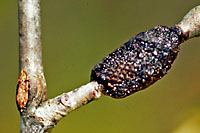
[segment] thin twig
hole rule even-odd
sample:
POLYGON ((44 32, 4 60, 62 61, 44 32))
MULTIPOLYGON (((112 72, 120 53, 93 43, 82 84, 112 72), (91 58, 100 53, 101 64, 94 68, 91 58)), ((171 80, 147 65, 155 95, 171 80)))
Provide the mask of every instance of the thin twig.
POLYGON ((45 91, 46 93, 46 84, 43 72, 42 58, 41 39, 40 18, 40 0, 19 0, 19 62, 20 72, 25 71, 27 74, 31 90, 29 90, 30 95, 29 100, 33 105, 34 107, 36 103, 37 105, 42 101, 40 100, 45 100, 46 96, 45 91))
POLYGON ((195 37, 200 36, 200 6, 196 6, 196 7, 192 9, 187 13, 179 24, 176 25, 181 29, 181 30, 188 40, 189 39, 195 37))
POLYGON ((32 130, 28 130, 30 123, 28 122, 29 117, 36 109, 40 104, 40 103, 46 99, 46 84, 43 72, 42 58, 41 41, 40 17, 40 0, 20 0, 18 1, 19 13, 19 66, 20 74, 18 82, 17 93, 17 103, 21 116, 21 132, 33 132, 32 130))
POLYGON ((56 125, 58 121, 72 111, 96 99, 98 99, 100 98, 102 94, 100 90, 100 86, 101 87, 97 82, 91 82, 87 84, 82 86, 81 87, 67 93, 64 93, 56 97, 45 102, 36 110, 35 115, 38 119, 38 121, 44 124, 44 130, 46 131, 50 130, 56 125))

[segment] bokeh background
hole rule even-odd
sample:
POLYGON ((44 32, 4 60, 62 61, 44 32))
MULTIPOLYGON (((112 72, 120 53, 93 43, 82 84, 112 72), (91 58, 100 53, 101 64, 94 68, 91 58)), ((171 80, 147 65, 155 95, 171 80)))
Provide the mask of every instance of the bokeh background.
MULTIPOLYGON (((52 98, 60 94, 71 90, 89 82, 91 69, 97 63, 106 55, 138 33, 149 29, 159 24, 169 26, 171 26, 179 22, 188 10, 199 4, 199 0, 96 0, 42 0, 41 5, 42 27, 43 58, 46 78, 48 86, 48 98, 52 98)), ((200 133, 200 68, 200 38, 194 38, 181 45, 181 50, 172 68, 165 77, 147 89, 134 94, 124 99, 114 99, 104 96, 99 100, 82 107, 61 120, 52 132, 55 133, 62 133, 66 132, 71 133, 200 133)), ((20 126, 20 119, 15 102, 16 86, 18 75, 18 34, 17 1, 9 0, 0 0, 0 84, 0 99, 1 103, 0 108, 0 132, 15 133, 19 132, 20 126)))

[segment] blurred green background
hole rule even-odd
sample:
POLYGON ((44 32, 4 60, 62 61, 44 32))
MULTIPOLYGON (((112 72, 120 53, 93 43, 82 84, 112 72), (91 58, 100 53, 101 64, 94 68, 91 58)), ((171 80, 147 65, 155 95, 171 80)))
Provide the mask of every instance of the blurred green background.
MULTIPOLYGON (((64 92, 66 92, 85 84, 90 80, 90 72, 93 66, 101 60, 106 55, 138 33, 149 29, 159 24, 169 26, 171 26, 179 22, 188 10, 199 4, 198 0, 121 0, 42 0, 41 5, 42 27, 43 58, 46 78, 48 86, 48 98, 52 98, 64 92)), ((67 132, 70 133, 200 133, 200 69, 200 38, 194 38, 181 45, 181 50, 172 68, 165 77, 147 89, 139 92, 124 99, 117 100, 104 96, 99 100, 82 107, 61 120, 52 132, 57 133, 67 132)), ((16 86, 18 75, 18 34, 17 1, 9 0, 0 0, 0 75, 0 81, 1 85, 0 92, 0 99, 1 103, 0 110, 0 132, 15 133, 19 132, 20 126, 20 119, 15 102, 16 86)))

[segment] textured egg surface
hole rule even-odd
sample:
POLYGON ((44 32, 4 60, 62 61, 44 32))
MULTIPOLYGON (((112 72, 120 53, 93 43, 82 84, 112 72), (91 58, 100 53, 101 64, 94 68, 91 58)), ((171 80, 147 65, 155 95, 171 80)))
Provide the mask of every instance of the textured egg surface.
POLYGON ((163 77, 167 73, 175 59, 179 51, 179 45, 183 40, 181 31, 173 25, 172 29, 165 26, 158 25, 152 29, 145 32, 140 33, 131 39, 122 46, 111 53, 107 56, 92 69, 91 78, 92 81, 96 81, 104 86, 102 90, 103 93, 110 96, 114 98, 122 98, 140 90, 144 89, 163 77))

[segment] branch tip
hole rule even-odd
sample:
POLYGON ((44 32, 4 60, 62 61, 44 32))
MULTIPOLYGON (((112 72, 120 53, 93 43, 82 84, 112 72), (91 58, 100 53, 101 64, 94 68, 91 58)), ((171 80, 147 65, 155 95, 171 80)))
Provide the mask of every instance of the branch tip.
POLYGON ((200 36, 200 5, 197 6, 192 9, 187 13, 179 24, 177 24, 177 27, 179 27, 183 33, 184 37, 185 35, 187 39, 189 39, 193 37, 197 37, 200 36))

